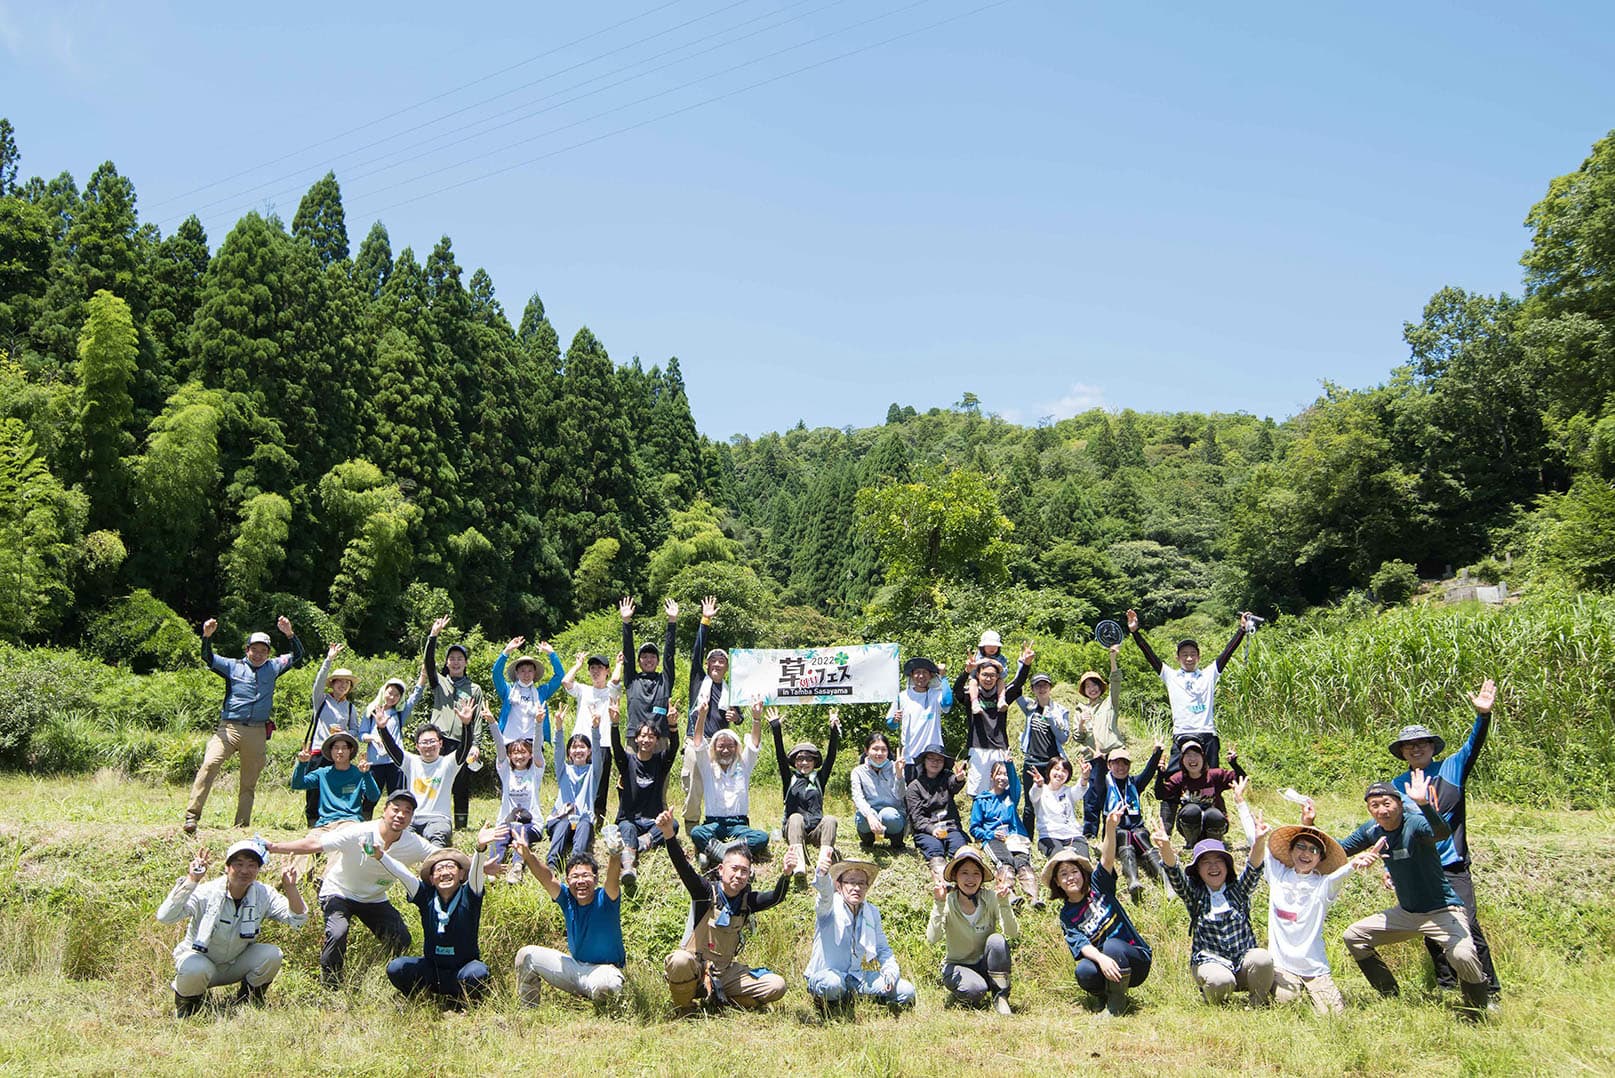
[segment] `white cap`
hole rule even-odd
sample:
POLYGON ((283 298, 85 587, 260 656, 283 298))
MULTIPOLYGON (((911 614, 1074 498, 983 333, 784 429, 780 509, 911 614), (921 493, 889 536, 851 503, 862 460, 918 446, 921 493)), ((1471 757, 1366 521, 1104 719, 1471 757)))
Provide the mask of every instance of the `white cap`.
POLYGON ((1002 643, 1001 639, 997 631, 993 630, 987 630, 982 635, 979 642, 978 647, 986 647, 988 646, 1001 647, 1002 643))
POLYGON ((272 641, 268 633, 260 631, 251 634, 248 640, 248 646, 255 644, 263 644, 267 646, 272 646, 272 641))
POLYGON ((251 854, 256 857, 261 867, 267 861, 267 850, 263 843, 256 838, 239 841, 231 845, 226 852, 224 860, 225 864, 238 854, 243 852, 251 854))

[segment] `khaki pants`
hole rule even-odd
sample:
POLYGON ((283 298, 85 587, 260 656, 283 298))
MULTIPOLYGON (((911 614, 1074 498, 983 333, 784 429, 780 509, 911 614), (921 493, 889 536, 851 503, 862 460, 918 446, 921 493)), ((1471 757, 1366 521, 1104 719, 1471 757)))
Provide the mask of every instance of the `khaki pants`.
POLYGON ((1258 1003, 1265 1002, 1274 981, 1274 964, 1270 953, 1263 948, 1254 948, 1244 953, 1237 971, 1217 962, 1204 962, 1194 968, 1194 977, 1206 1000, 1214 1004, 1224 1002, 1234 990, 1248 990, 1252 1001, 1258 1003))
POLYGON ((1344 1012, 1344 1003, 1341 994, 1328 973, 1312 977, 1305 977, 1280 969, 1274 969, 1274 996, 1278 1002, 1286 1004, 1299 1000, 1304 995, 1309 996, 1314 1009, 1320 1014, 1339 1013, 1344 1012))
POLYGON ((695 773, 693 760, 687 748, 684 758, 680 776, 683 787, 686 793, 683 812, 683 818, 689 828, 703 819, 704 796, 704 787, 699 775, 695 773))
POLYGON ((1485 983, 1486 977, 1468 928, 1466 911, 1461 905, 1418 914, 1395 906, 1348 926, 1344 934, 1344 942, 1351 956, 1360 963, 1377 960, 1376 948, 1421 937, 1432 941, 1442 948, 1460 981, 1472 984, 1485 983))
POLYGON ((283 954, 277 946, 261 943, 252 943, 236 959, 226 963, 217 963, 199 951, 185 956, 176 962, 176 974, 172 986, 177 994, 187 997, 201 996, 211 987, 243 982, 255 988, 263 987, 273 980, 281 968, 283 954))
POLYGON ((801 813, 793 813, 787 821, 786 832, 788 845, 803 845, 810 840, 816 843, 821 850, 834 847, 837 828, 837 819, 832 816, 824 816, 816 827, 809 829, 805 828, 805 820, 801 813))
POLYGON ((585 963, 555 949, 536 946, 525 946, 516 953, 515 966, 519 996, 523 1005, 536 1006, 539 1002, 541 985, 546 983, 575 995, 597 1001, 607 1000, 621 993, 624 985, 623 970, 615 965, 585 963))
MULTIPOLYGON (((760 978, 752 976, 749 968, 743 962, 731 960, 722 969, 712 968, 712 976, 728 1002, 748 1010, 761 1007, 782 997, 788 988, 784 978, 775 973, 760 978)), ((682 948, 671 952, 665 961, 665 972, 674 1006, 681 1011, 693 1007, 699 995, 702 981, 702 960, 695 952, 682 948)))
POLYGON ((223 764, 238 751, 241 757, 240 783, 234 827, 249 827, 254 801, 256 783, 266 763, 267 747, 266 729, 263 723, 246 724, 230 721, 221 721, 206 748, 203 762, 194 780, 186 812, 187 820, 199 820, 212 786, 223 764))

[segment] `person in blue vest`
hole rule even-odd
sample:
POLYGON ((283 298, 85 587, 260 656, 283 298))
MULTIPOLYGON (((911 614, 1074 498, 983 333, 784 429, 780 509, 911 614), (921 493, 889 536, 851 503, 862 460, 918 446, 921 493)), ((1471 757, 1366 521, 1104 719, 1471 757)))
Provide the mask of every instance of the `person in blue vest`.
POLYGON ((218 626, 217 618, 209 618, 201 628, 203 662, 227 683, 218 726, 206 746, 203 762, 193 781, 182 828, 188 835, 195 832, 213 783, 228 757, 241 753, 240 781, 234 827, 250 827, 257 780, 265 766, 275 685, 280 676, 303 661, 304 649, 287 617, 277 618, 277 627, 290 643, 290 652, 271 658, 271 639, 267 633, 255 632, 250 636, 244 659, 231 659, 214 654, 211 640, 218 626))
MULTIPOLYGON (((409 900, 419 911, 424 945, 422 957, 396 957, 387 964, 386 974, 397 990, 407 996, 428 991, 447 1007, 457 1009, 480 998, 490 986, 490 973, 480 956, 478 938, 484 891, 483 857, 471 857, 457 849, 439 849, 426 856, 415 874, 379 844, 372 847, 372 855, 405 887, 409 900)), ((477 851, 485 851, 490 842, 506 833, 502 827, 486 826, 477 833, 477 851)))
POLYGON ((1140 800, 1140 788, 1148 785, 1156 773, 1165 746, 1158 740, 1143 770, 1137 777, 1131 774, 1131 751, 1124 745, 1111 751, 1102 769, 1095 765, 1084 803, 1084 838, 1095 840, 1099 836, 1101 822, 1116 808, 1123 810, 1119 826, 1121 832, 1115 851, 1133 904, 1142 902, 1144 889, 1138 875, 1138 857, 1143 854, 1147 871, 1165 885, 1164 870, 1159 855, 1151 843, 1140 800))
MULTIPOLYGON (((1437 845, 1447 879, 1463 903, 1472 941, 1487 978, 1488 991, 1494 1002, 1501 989, 1487 940, 1479 923, 1467 839, 1466 784, 1489 734, 1497 687, 1492 679, 1486 679, 1478 692, 1469 697, 1477 715, 1466 742, 1451 755, 1436 759, 1445 749, 1445 739, 1422 725, 1405 726, 1389 747, 1390 753, 1405 762, 1409 769, 1391 780, 1392 785, 1406 796, 1413 769, 1423 770, 1431 779, 1431 799, 1453 832, 1437 845)), ((1448 990, 1457 987, 1458 979, 1440 946, 1428 938, 1425 943, 1434 963, 1438 986, 1448 990)))
POLYGON ((1451 833, 1445 820, 1430 801, 1430 781, 1421 769, 1410 773, 1405 796, 1389 783, 1376 782, 1367 789, 1364 801, 1371 818, 1339 842, 1349 856, 1372 848, 1381 852, 1397 899, 1396 906, 1355 922, 1345 930, 1344 943, 1371 986, 1385 996, 1398 995, 1397 979, 1378 954, 1377 947, 1423 936, 1441 946, 1458 977, 1468 1017, 1477 1018, 1485 1015, 1489 1001, 1485 975, 1468 929, 1463 906, 1443 868, 1437 845, 1451 833), (1418 811, 1405 811, 1409 801, 1418 811))

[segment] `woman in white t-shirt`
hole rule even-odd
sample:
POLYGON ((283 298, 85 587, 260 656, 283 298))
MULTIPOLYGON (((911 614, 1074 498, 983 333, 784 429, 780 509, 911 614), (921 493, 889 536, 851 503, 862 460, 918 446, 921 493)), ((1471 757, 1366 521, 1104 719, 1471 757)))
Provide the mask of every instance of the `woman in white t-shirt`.
POLYGON ((1046 858, 1062 848, 1073 848, 1085 858, 1090 858, 1090 849, 1082 833, 1083 812, 1091 764, 1087 760, 1080 764, 1080 778, 1072 783, 1074 764, 1061 755, 1049 760, 1047 782, 1036 769, 1031 769, 1033 785, 1030 798, 1036 810, 1037 844, 1046 858))

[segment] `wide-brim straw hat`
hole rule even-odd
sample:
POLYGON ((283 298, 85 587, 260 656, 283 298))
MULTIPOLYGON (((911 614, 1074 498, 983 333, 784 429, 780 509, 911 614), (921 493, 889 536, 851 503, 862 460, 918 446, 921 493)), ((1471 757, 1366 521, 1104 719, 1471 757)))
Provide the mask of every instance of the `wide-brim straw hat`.
POLYGON ((943 879, 949 883, 954 883, 957 871, 965 862, 975 863, 981 871, 984 880, 992 875, 981 853, 973 847, 965 846, 949 860, 942 873, 943 879))
POLYGON ((1054 878, 1060 864, 1065 863, 1074 863, 1083 871, 1085 881, 1091 886, 1093 868, 1091 860, 1073 849, 1068 847, 1056 851, 1045 863, 1040 871, 1040 884, 1046 890, 1052 888, 1054 878))
POLYGON ((321 753, 326 759, 330 759, 330 747, 334 742, 343 741, 350 745, 350 758, 358 753, 360 746, 359 742, 355 736, 345 731, 337 731, 328 735, 323 741, 321 747, 321 753))
POLYGON ((1314 827, 1302 825, 1287 825, 1274 829, 1269 835, 1267 844, 1268 854, 1287 867, 1294 869, 1292 847, 1297 838, 1304 837, 1312 840, 1323 848, 1324 854, 1318 867, 1320 874, 1328 875, 1347 864, 1348 856, 1340 843, 1326 833, 1314 827))
POLYGON ((1439 755, 1445 751, 1445 742, 1443 738, 1422 724, 1403 726, 1399 736, 1389 744, 1388 749, 1393 756, 1402 759, 1400 748, 1404 743, 1419 740, 1432 740, 1435 745, 1434 754, 1439 755))
POLYGON ((1099 682, 1102 694, 1108 691, 1108 682, 1101 674, 1096 671, 1090 670, 1084 672, 1078 680, 1078 689, 1081 693, 1086 682, 1091 679, 1099 682))
POLYGON ((531 655, 523 655, 516 658, 510 667, 513 672, 518 671, 522 665, 527 664, 532 666, 536 675, 539 668, 539 664, 537 658, 531 655))
POLYGON ((421 863, 418 870, 418 875, 424 883, 431 884, 431 874, 437 864, 446 860, 451 861, 459 867, 463 875, 469 876, 471 869, 471 858, 463 852, 456 849, 439 849, 428 855, 421 863))
POLYGON ((834 883, 839 884, 841 879, 848 871, 861 870, 867 874, 869 882, 865 889, 866 894, 871 890, 880 870, 878 865, 871 861, 855 859, 838 862, 832 865, 828 871, 829 876, 834 883))

